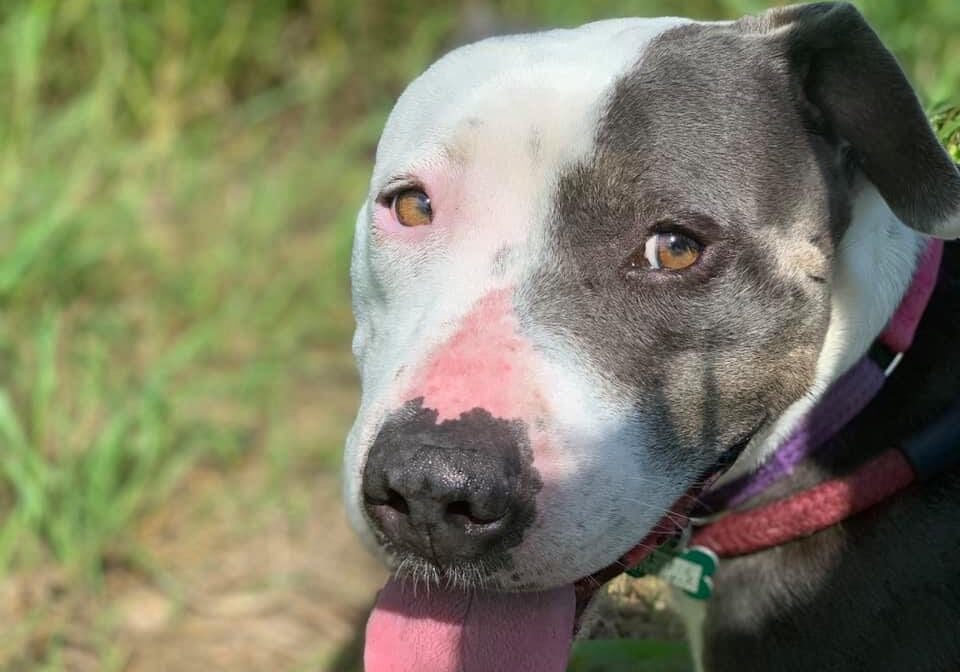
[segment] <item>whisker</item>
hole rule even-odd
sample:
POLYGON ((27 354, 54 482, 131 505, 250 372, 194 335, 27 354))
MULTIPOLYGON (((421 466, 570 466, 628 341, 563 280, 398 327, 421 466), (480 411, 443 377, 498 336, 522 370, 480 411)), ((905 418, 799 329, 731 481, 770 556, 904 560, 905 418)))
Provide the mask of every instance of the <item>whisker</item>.
POLYGON ((661 517, 666 519, 681 528, 685 527, 687 523, 687 516, 668 509, 652 505, 650 503, 632 499, 627 499, 627 503, 638 505, 661 515, 661 517))

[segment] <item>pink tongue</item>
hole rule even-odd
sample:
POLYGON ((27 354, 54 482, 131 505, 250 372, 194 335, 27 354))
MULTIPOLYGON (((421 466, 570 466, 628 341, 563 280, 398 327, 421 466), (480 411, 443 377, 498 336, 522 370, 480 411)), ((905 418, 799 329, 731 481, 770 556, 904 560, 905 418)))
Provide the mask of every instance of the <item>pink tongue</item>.
POLYGON ((366 672, 500 672, 507 670, 523 670, 531 672, 564 672, 567 663, 574 625, 575 597, 573 585, 538 593, 513 593, 469 592, 420 586, 415 591, 411 584, 392 578, 382 590, 367 625, 364 658, 366 672))

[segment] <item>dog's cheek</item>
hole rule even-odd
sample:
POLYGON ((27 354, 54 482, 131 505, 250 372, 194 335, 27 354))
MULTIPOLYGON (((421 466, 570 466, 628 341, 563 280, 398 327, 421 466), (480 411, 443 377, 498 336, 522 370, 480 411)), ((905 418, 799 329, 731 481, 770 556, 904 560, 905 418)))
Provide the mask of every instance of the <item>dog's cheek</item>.
POLYGON ((511 569, 497 577, 510 589, 540 589, 576 581, 609 565, 631 548, 658 522, 675 498, 676 476, 667 465, 655 464, 653 454, 645 450, 643 437, 646 433, 635 419, 602 412, 595 403, 596 415, 578 426, 569 426, 535 436, 531 443, 534 454, 534 467, 544 481, 536 500, 536 519, 524 536, 523 543, 511 551, 511 569))
POLYGON ((370 346, 376 332, 375 317, 382 312, 385 301, 384 293, 371 266, 370 237, 370 218, 368 205, 364 205, 358 214, 356 222, 350 269, 352 311, 355 322, 355 329, 352 342, 352 352, 360 374, 364 378, 365 366, 370 346))
POLYGON ((661 504, 638 493, 631 494, 602 476, 586 475, 571 482, 546 484, 537 501, 538 519, 525 536, 523 544, 512 550, 511 572, 505 578, 507 587, 514 589, 542 589, 577 581, 611 564, 636 544, 660 518, 655 512, 661 510, 661 504))

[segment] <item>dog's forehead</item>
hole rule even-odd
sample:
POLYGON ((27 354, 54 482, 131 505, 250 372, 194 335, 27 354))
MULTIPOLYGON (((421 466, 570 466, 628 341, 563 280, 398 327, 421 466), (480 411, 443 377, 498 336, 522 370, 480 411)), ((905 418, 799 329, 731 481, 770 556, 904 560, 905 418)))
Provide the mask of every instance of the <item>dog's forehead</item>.
POLYGON ((650 19, 614 19, 587 24, 578 28, 492 38, 456 49, 439 60, 405 90, 390 115, 379 144, 371 188, 373 196, 392 179, 446 162, 471 161, 488 141, 498 142, 498 152, 502 160, 511 143, 521 143, 532 152, 543 150, 553 162, 568 162, 590 150, 598 120, 615 82, 641 59, 645 48, 661 33, 691 21, 671 17, 650 19))

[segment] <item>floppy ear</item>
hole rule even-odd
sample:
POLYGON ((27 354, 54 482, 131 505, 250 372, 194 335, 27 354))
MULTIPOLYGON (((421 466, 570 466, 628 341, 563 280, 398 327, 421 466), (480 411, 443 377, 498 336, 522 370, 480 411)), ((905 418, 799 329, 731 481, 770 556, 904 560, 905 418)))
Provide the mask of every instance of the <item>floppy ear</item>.
POLYGON ((758 19, 762 31, 769 31, 796 74, 805 99, 804 106, 810 122, 818 131, 848 144, 862 172, 877 188, 893 212, 907 225, 923 233, 947 239, 960 238, 960 171, 937 139, 910 84, 895 59, 856 8, 849 3, 814 3, 773 10, 758 19))

